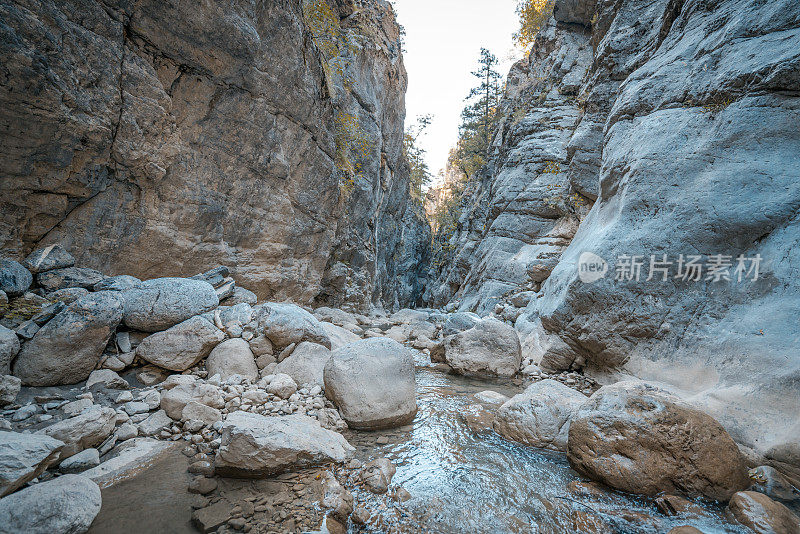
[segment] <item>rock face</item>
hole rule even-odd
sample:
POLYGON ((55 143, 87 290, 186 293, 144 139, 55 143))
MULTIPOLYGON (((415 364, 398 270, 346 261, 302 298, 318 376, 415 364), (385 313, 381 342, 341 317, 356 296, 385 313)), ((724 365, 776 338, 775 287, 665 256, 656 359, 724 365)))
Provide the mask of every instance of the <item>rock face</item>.
POLYGON ((122 318, 122 301, 115 292, 99 292, 86 295, 68 306, 37 331, 33 339, 24 344, 13 365, 13 374, 21 378, 24 385, 39 386, 47 386, 76 383, 86 379, 98 363, 105 348, 122 318))
POLYGON ((446 338, 444 343, 445 357, 446 363, 459 373, 470 374, 492 374, 500 376, 512 376, 520 369, 521 359, 521 347, 516 331, 511 327, 495 319, 487 318, 478 323, 472 328, 446 338))
POLYGON ((57 460, 64 445, 62 441, 46 436, 0 431, 0 498, 12 493, 44 472, 53 462, 57 460))
POLYGON ((788 534, 800 532, 800 519, 795 515, 784 505, 774 501, 765 495, 757 492, 745 491, 734 494, 727 508, 735 520, 747 527, 757 534, 788 534))
POLYGON ((556 0, 555 15, 538 35, 529 56, 512 68, 490 165, 471 180, 456 233, 450 241, 454 249, 427 295, 434 304, 445 304, 454 296, 462 310, 491 311, 507 292, 539 290, 517 323, 522 334, 540 318, 547 331, 562 338, 578 366, 605 370, 619 368, 628 375, 668 382, 691 393, 691 401, 712 413, 737 440, 764 453, 773 447, 800 443, 800 429, 785 422, 800 403, 800 390, 789 386, 800 367, 800 359, 791 334, 800 308, 798 270, 800 260, 796 155, 800 149, 797 73, 800 62, 800 32, 796 24, 799 7, 795 1, 722 0, 714 3, 713 14, 703 2, 556 0), (591 252, 607 263, 606 276, 593 283, 581 282, 578 271, 582 253, 591 252), (703 270, 697 282, 678 276, 680 255, 699 255, 703 270), (752 272, 738 281, 737 257, 762 258, 757 281, 752 272), (730 264, 730 281, 706 279, 716 254, 730 264), (649 281, 651 255, 662 260, 665 253, 671 263, 666 281, 659 270, 649 281), (642 261, 640 280, 628 279, 626 254, 642 261))
POLYGON ((127 326, 133 329, 149 332, 156 332, 165 330, 194 316, 204 313, 217 307, 219 303, 214 287, 205 281, 182 278, 159 278, 140 283, 134 288, 124 291, 125 310, 124 321, 127 326))
POLYGON ((749 485, 746 466, 737 446, 721 425, 708 415, 684 404, 677 397, 643 382, 621 382, 602 388, 591 397, 571 419, 568 441, 568 458, 572 466, 579 472, 619 490, 650 495, 662 492, 681 492, 688 495, 699 495, 726 502, 733 494, 749 485))
POLYGON ((342 462, 355 450, 340 434, 324 429, 313 419, 303 415, 268 417, 238 411, 229 415, 222 428, 222 442, 215 457, 215 471, 222 476, 253 477, 263 477, 275 475, 292 468, 301 468, 328 462, 342 462))
POLYGON ((137 356, 157 366, 174 371, 183 371, 190 368, 208 355, 216 345, 224 340, 225 334, 206 319, 200 316, 195 316, 162 332, 155 333, 145 338, 138 346, 136 350, 137 356))
POLYGON ((390 3, 382 1, 323 0, 253 3, 237 1, 230 5, 146 2, 108 4, 97 0, 82 0, 67 7, 57 0, 36 0, 3 8, 6 33, 0 54, 7 71, 0 96, 1 123, 8 125, 0 151, 6 164, 0 199, 0 248, 21 257, 37 246, 60 242, 81 264, 109 274, 131 274, 142 279, 168 275, 188 275, 220 264, 229 265, 236 281, 266 299, 308 302, 320 293, 329 302, 414 302, 422 294, 421 276, 427 268, 411 252, 428 247, 429 229, 409 195, 408 166, 402 155, 405 79, 399 30, 390 3), (52 46, 51 35, 61 35, 57 46, 52 46))
POLYGON ((352 428, 368 430, 401 426, 412 421, 417 411, 413 354, 399 343, 387 338, 371 338, 347 345, 333 352, 324 369, 325 394, 339 409, 345 421, 352 428))
POLYGON ((11 533, 43 534, 61 533, 68 534, 81 534, 87 531, 100 510, 102 501, 100 489, 97 484, 88 478, 77 475, 65 475, 53 480, 37 484, 6 497, 0 499, 0 524, 3 531, 11 533))

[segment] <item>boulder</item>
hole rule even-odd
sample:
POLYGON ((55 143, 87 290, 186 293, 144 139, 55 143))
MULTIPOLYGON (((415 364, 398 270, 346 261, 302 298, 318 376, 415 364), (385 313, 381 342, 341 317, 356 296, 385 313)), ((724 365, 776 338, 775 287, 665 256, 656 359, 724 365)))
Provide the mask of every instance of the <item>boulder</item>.
POLYGON ((325 365, 330 358, 331 354, 330 350, 323 346, 312 342, 301 342, 294 350, 291 355, 279 363, 273 372, 277 374, 283 373, 291 377, 297 385, 310 384, 324 386, 323 372, 325 365))
POLYGON ((55 244, 39 248, 30 253, 23 261, 22 265, 31 272, 35 274, 51 270, 71 267, 75 265, 75 258, 59 244, 55 244))
POLYGON ((20 349, 20 343, 17 334, 12 330, 0 325, 0 375, 5 374, 10 374, 12 360, 16 357, 20 349))
POLYGON ((389 459, 381 457, 371 461, 364 465, 358 476, 359 481, 365 485, 372 493, 379 494, 386 493, 393 477, 396 472, 396 468, 389 459))
POLYGON ((92 371, 87 380, 85 386, 87 390, 96 386, 108 389, 129 389, 130 385, 114 371, 109 369, 100 369, 98 370, 92 371))
POLYGON ((474 397, 481 402, 489 404, 498 405, 498 406, 503 404, 509 400, 509 397, 494 391, 490 390, 487 390, 474 394, 474 397))
POLYGON ((93 447, 82 451, 62 461, 58 469, 63 473, 79 473, 98 466, 100 463, 99 451, 93 447))
POLYGON ((122 317, 122 302, 116 292, 99 292, 89 294, 72 303, 36 332, 32 340, 26 342, 20 351, 13 366, 13 374, 21 378, 24 385, 37 386, 50 386, 77 383, 86 379, 99 362, 104 350, 122 317))
POLYGON ((353 497, 351 493, 344 488, 330 472, 326 472, 324 478, 322 489, 323 496, 320 502, 320 506, 325 510, 329 510, 329 515, 342 524, 347 524, 348 518, 353 509, 353 497))
POLYGON ((85 288, 80 288, 76 287, 74 288, 66 288, 47 293, 47 297, 51 300, 63 302, 65 304, 69 304, 90 293, 89 290, 85 288))
POLYGON ((752 490, 757 491, 766 495, 775 500, 792 503, 800 501, 800 491, 792 483, 792 482, 772 466, 763 465, 749 470, 748 475, 753 482, 752 490))
POLYGON ((412 421, 417 411, 414 360, 411 351, 389 338, 371 338, 346 345, 334 351, 324 368, 324 383, 326 396, 336 404, 345 420, 352 428, 368 430, 401 426, 412 421))
POLYGON ((189 403, 193 401, 213 408, 220 409, 224 406, 224 401, 220 389, 210 384, 191 382, 193 383, 180 384, 162 393, 161 398, 161 407, 170 418, 177 420, 181 420, 184 407, 189 403))
POLYGON ((532 384, 522 393, 516 395, 502 405, 497 411, 493 427, 496 431, 508 439, 536 447, 566 452, 570 418, 587 399, 585 395, 568 387, 557 381, 548 379, 532 384))
POLYGON ((0 407, 13 403, 16 399, 21 389, 21 379, 12 375, 0 375, 0 407))
POLYGON ((332 323, 324 321, 320 323, 331 341, 331 350, 335 350, 347 344, 358 341, 362 338, 354 333, 332 323))
POLYGON ((773 500, 761 493, 750 491, 742 491, 733 495, 728 506, 728 512, 736 521, 758 534, 796 534, 800 532, 800 519, 795 515, 784 505, 773 500))
POLYGON ((184 407, 182 411, 180 420, 185 422, 191 420, 200 421, 206 426, 211 426, 216 422, 222 420, 222 413, 217 409, 195 401, 189 401, 184 407))
POLYGON ((65 475, 49 481, 37 484, 0 499, 0 531, 12 533, 39 534, 79 534, 87 532, 100 510, 102 501, 100 489, 97 484, 88 478, 78 475, 65 475))
POLYGON ((67 268, 57 269, 37 274, 36 278, 38 285, 47 291, 55 291, 60 289, 77 287, 89 289, 105 279, 105 275, 95 270, 87 268, 69 267, 67 268))
POLYGON ((266 389, 269 394, 276 395, 283 399, 287 399, 297 391, 297 384, 292 377, 286 374, 277 374, 272 379, 266 389))
POLYGON ((622 491, 650 495, 679 492, 692 496, 699 495, 726 502, 735 492, 745 489, 749 484, 744 460, 735 443, 719 423, 707 414, 684 404, 675 396, 664 390, 643 382, 627 381, 603 387, 594 394, 574 416, 570 424, 567 453, 570 464, 580 473, 622 491))
POLYGON ((521 362, 521 347, 517 333, 512 327, 495 319, 488 318, 481 321, 470 329, 448 337, 444 340, 445 350, 445 361, 459 374, 491 374, 499 376, 512 376, 519 371, 521 362))
POLYGON ((255 293, 239 286, 235 286, 232 295, 224 300, 223 305, 232 306, 237 304, 244 303, 254 306, 257 304, 258 299, 255 293))
POLYGON ((143 282, 133 288, 122 292, 125 303, 124 324, 133 329, 148 332, 162 331, 196 316, 214 309, 220 304, 213 286, 206 281, 181 278, 159 278, 143 282))
POLYGON ((270 303, 261 304, 254 309, 254 317, 258 324, 259 331, 269 338, 276 350, 282 350, 293 343, 299 343, 305 341, 313 342, 331 348, 331 341, 319 321, 310 313, 295 305, 284 303, 270 303))
POLYGON ((0 290, 4 292, 8 297, 15 297, 23 295, 31 285, 33 280, 32 274, 24 267, 19 263, 13 260, 4 258, 0 258, 0 290))
POLYGON ((250 477, 264 477, 276 475, 289 470, 332 462, 342 462, 352 454, 354 449, 340 434, 322 428, 315 419, 302 415, 267 417, 245 412, 238 411, 229 415, 222 428, 221 444, 216 454, 214 471, 223 476, 250 477))
POLYGON ((36 432, 59 440, 65 444, 60 457, 63 459, 78 453, 87 448, 95 447, 103 442, 114 431, 116 419, 116 412, 110 408, 97 405, 82 411, 79 415, 59 422, 36 432))
POLYGON ((120 275, 118 276, 108 277, 92 286, 93 291, 101 291, 105 290, 118 291, 122 291, 134 288, 141 284, 141 280, 135 277, 127 275, 120 275))
POLYGON ((168 427, 173 423, 173 419, 162 409, 153 413, 137 425, 138 433, 142 436, 155 436, 162 430, 168 427))
POLYGON ((174 371, 184 371, 192 367, 208 355, 225 337, 224 333, 203 317, 195 316, 176 325, 164 331, 153 334, 145 338, 138 346, 136 350, 137 356, 157 366, 174 371))
POLYGON ((8 431, 0 431, 0 497, 4 497, 16 491, 30 481, 42 474, 51 464, 57 460, 64 445, 62 441, 48 436, 33 434, 25 434, 8 431))
POLYGON ((405 308, 396 312, 389 317, 389 321, 395 324, 408 324, 413 322, 424 321, 428 321, 429 313, 422 311, 405 308))
POLYGON ((206 361, 206 368, 210 377, 218 373, 223 381, 232 375, 236 374, 250 379, 254 379, 258 378, 258 370, 253 353, 250 348, 248 342, 240 338, 235 338, 224 341, 216 346, 209 355, 206 361))
POLYGON ((273 356, 273 346, 271 341, 265 335, 261 335, 254 338, 249 341, 250 348, 256 358, 259 358, 263 356, 273 356))

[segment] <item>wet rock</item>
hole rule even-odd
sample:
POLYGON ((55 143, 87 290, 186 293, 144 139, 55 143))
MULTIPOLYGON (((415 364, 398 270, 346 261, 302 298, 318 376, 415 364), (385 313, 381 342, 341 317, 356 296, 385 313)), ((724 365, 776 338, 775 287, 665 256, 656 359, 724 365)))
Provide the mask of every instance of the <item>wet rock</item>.
POLYGON ((100 369, 92 372, 87 379, 85 388, 89 390, 96 386, 101 388, 121 390, 122 389, 129 389, 130 385, 115 372, 109 369, 100 369))
POLYGON ((88 289, 107 278, 103 274, 95 270, 87 268, 69 267, 67 268, 57 269, 37 274, 36 278, 37 284, 47 291, 54 291, 66 288, 79 287, 88 289))
POLYGON ((0 407, 2 407, 13 403, 16 399, 21 389, 21 380, 17 377, 10 375, 0 375, 0 407))
POLYGON ((516 332, 512 327, 494 319, 486 318, 469 330, 445 338, 445 360, 455 372, 463 374, 489 374, 501 376, 512 376, 519 371, 521 362, 521 346, 516 332))
POLYGON ((189 369, 208 355, 225 337, 224 333, 203 317, 195 316, 164 331, 153 334, 145 338, 138 346, 135 355, 157 366, 174 371, 183 371, 189 369))
POLYGON ((161 407, 171 419, 181 420, 183 410, 186 405, 193 401, 213 408, 220 409, 224 406, 224 402, 221 392, 219 388, 210 384, 192 382, 178 385, 162 393, 161 402, 161 407))
POLYGON ((795 502, 800 501, 800 491, 784 476, 776 469, 770 466, 760 466, 748 471, 749 478, 754 482, 751 490, 762 493, 773 499, 786 502, 795 502))
POLYGON ((324 382, 326 395, 339 409, 344 419, 350 427, 365 430, 397 427, 407 424, 413 419, 417 411, 414 363, 412 352, 398 343, 387 338, 371 338, 344 346, 334 351, 324 368, 324 382))
POLYGON ((271 394, 276 395, 283 399, 287 399, 297 391, 297 385, 290 375, 284 374, 277 374, 272 379, 266 389, 271 394))
POLYGON ((410 500, 414 497, 404 488, 400 487, 393 492, 392 498, 398 502, 402 503, 410 500))
POLYGON ((85 533, 101 509, 101 493, 98 485, 86 477, 70 474, 45 482, 39 483, 0 499, 0 524, 5 532, 33 534, 75 533, 85 533))
POLYGON ((62 441, 46 436, 5 431, 0 431, 0 498, 12 493, 28 482, 41 475, 51 464, 57 460, 64 445, 62 441))
POLYGON ((13 365, 13 374, 21 378, 24 385, 39 386, 49 386, 75 383, 86 380, 99 361, 107 344, 114 332, 122 317, 122 302, 115 292, 101 292, 90 294, 75 301, 46 324, 37 332, 31 341, 24 343, 13 365))
POLYGON ((682 515, 684 514, 703 515, 704 511, 702 507, 684 498, 673 495, 663 495, 658 497, 654 500, 657 509, 663 514, 669 516, 682 515))
POLYGON ((508 439, 521 442, 532 446, 564 452, 567 448, 567 440, 571 418, 578 409, 588 399, 584 395, 556 381, 547 379, 530 385, 524 392, 513 397, 498 409, 494 424, 494 429, 508 439))
POLYGON ((353 510, 353 495, 343 487, 330 472, 327 472, 322 487, 323 496, 320 504, 323 509, 329 510, 330 516, 342 524, 347 524, 348 518, 353 510))
POLYGON ((678 526, 671 529, 667 534, 704 534, 703 532, 695 527, 688 525, 681 525, 683 526, 678 526))
POLYGON ((216 346, 209 355, 206 361, 206 367, 210 377, 218 373, 223 381, 235 374, 252 380, 258 378, 258 370, 254 356, 247 341, 239 338, 235 338, 224 341, 216 346))
POLYGON ((662 492, 680 492, 690 496, 699 495, 726 502, 735 492, 749 486, 744 461, 736 445, 721 425, 708 415, 684 404, 676 397, 663 390, 645 383, 633 381, 603 387, 588 400, 573 418, 569 428, 568 457, 571 465, 579 472, 619 490, 650 495, 662 492))
POLYGON ((100 456, 98 450, 94 448, 88 448, 62 461, 58 469, 63 473, 79 473, 100 465, 100 456))
POLYGON ((213 286, 204 281, 181 278, 159 278, 143 282, 134 288, 123 292, 125 304, 124 324, 133 329, 148 332, 162 331, 215 308, 220 304, 213 286))
POLYGON ((308 342, 304 342, 297 345, 290 356, 280 362, 274 370, 275 375, 283 373, 293 378, 296 384, 301 385, 311 384, 312 385, 324 385, 323 373, 325 365, 330 358, 331 354, 330 350, 323 346, 315 343, 308 342))
POLYGON ((15 332, 1 325, 0 326, 0 375, 6 375, 10 374, 12 360, 19 354, 20 346, 19 338, 15 332))
POLYGON ((370 512, 365 508, 360 506, 355 508, 350 517, 352 521, 355 525, 364 525, 368 524, 370 517, 370 512))
POLYGON ((329 348, 331 347, 331 341, 319 321, 312 315, 296 305, 283 303, 275 303, 271 302, 254 307, 254 316, 258 323, 259 331, 266 335, 277 349, 281 350, 291 344, 306 341, 314 342, 329 348))
POLYGON ((13 260, 4 258, 0 258, 0 290, 4 292, 7 296, 12 298, 20 296, 24 294, 32 284, 33 278, 32 274, 24 267, 19 263, 13 260))
POLYGON ((58 243, 37 249, 32 252, 23 260, 22 265, 31 272, 35 274, 51 270, 71 267, 75 265, 75 258, 58 243))
POLYGON ((128 275, 120 275, 118 276, 109 277, 95 284, 92 288, 93 291, 102 291, 106 290, 115 291, 123 291, 137 287, 142 281, 135 277, 128 275))
POLYGON ((76 416, 59 422, 37 432, 37 434, 43 434, 59 440, 65 443, 60 458, 66 458, 80 452, 85 449, 97 446, 110 436, 115 427, 116 414, 113 409, 95 405, 76 416))
POLYGON ((221 443, 215 457, 215 471, 222 476, 255 477, 272 476, 294 468, 302 468, 329 462, 341 462, 348 458, 355 449, 339 434, 322 428, 314 419, 301 415, 269 417, 238 411, 228 416, 222 427, 221 443))
POLYGON ((773 500, 761 493, 749 491, 743 491, 733 495, 728 506, 728 511, 735 520, 758 534, 795 534, 800 532, 800 519, 795 515, 784 505, 773 500))
POLYGON ((358 478, 371 493, 380 494, 386 493, 393 477, 396 472, 396 468, 388 458, 378 458, 364 465, 358 476, 358 478))
POLYGON ((461 414, 461 416, 467 426, 474 432, 479 433, 492 430, 495 418, 495 414, 482 405, 478 404, 474 404, 466 407, 461 414))
POLYGON ((489 404, 497 405, 501 405, 508 401, 510 398, 495 391, 487 390, 475 394, 474 396, 478 401, 483 402, 489 404))

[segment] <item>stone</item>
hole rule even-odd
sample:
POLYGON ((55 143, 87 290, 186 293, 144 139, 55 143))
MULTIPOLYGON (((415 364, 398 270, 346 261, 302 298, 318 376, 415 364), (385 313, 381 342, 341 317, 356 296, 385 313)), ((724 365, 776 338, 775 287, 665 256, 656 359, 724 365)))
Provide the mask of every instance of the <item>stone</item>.
POLYGON ((475 313, 467 312, 460 312, 449 315, 443 326, 442 332, 444 336, 450 336, 471 329, 481 321, 481 317, 475 313))
POLYGON ((25 420, 37 413, 38 408, 35 404, 33 405, 29 404, 18 409, 13 413, 12 417, 12 421, 17 422, 25 420))
POLYGON ((292 377, 286 374, 275 374, 267 387, 267 392, 273 395, 276 395, 283 399, 287 399, 297 391, 298 387, 292 377))
POLYGON ((21 380, 17 377, 10 375, 0 375, 0 407, 2 407, 14 403, 21 389, 21 380))
POLYGON ((324 509, 329 511, 329 515, 342 524, 347 524, 348 519, 353 510, 353 506, 354 500, 352 494, 343 487, 330 472, 326 472, 324 478, 322 489, 322 499, 319 505, 324 509))
POLYGON ((221 392, 219 388, 210 384, 192 382, 185 384, 180 384, 162 393, 161 398, 161 407, 166 413, 170 417, 175 420, 181 420, 184 407, 189 403, 193 401, 208 406, 219 409, 224 406, 224 402, 221 392))
POLYGON ((131 401, 133 402, 127 402, 124 406, 124 410, 129 416, 133 416, 137 414, 147 414, 151 409, 147 402, 131 401))
POLYGON ((62 461, 58 469, 63 473, 79 473, 100 465, 100 458, 98 450, 94 448, 88 448, 62 461))
POLYGON ((51 464, 57 460, 64 445, 62 441, 46 436, 5 431, 0 431, 0 497, 4 497, 16 491, 27 483, 41 475, 51 464))
POLYGON ((237 304, 244 303, 254 306, 257 304, 257 298, 256 294, 249 290, 236 285, 231 296, 227 297, 221 304, 232 306, 237 304))
POLYGON ((334 351, 324 368, 324 387, 326 396, 338 407, 344 419, 351 428, 369 430, 402 426, 412 421, 417 412, 414 361, 411 351, 389 338, 371 338, 346 345, 334 351))
POLYGON ((224 333, 203 317, 195 316, 164 331, 153 334, 145 338, 136 348, 136 355, 144 360, 162 368, 174 371, 184 371, 195 365, 204 358, 220 343, 224 340, 224 333))
POLYGON ((92 387, 97 386, 108 389, 114 389, 118 390, 123 389, 129 389, 130 385, 114 371, 107 369, 100 369, 92 372, 87 379, 85 388, 88 390, 93 388, 92 387))
POLYGON ((197 315, 210 311, 220 304, 213 286, 204 281, 181 278, 158 278, 143 282, 135 287, 122 292, 125 304, 124 324, 130 328, 146 332, 158 332, 182 323, 197 315))
POLYGON ((749 491, 743 491, 735 494, 731 497, 727 510, 732 517, 739 523, 747 527, 754 532, 760 534, 792 534, 800 532, 800 519, 785 506, 773 500, 761 493, 749 491))
POLYGON ((101 508, 101 491, 96 483, 83 476, 69 474, 48 481, 39 483, 0 499, 0 523, 5 531, 30 534, 79 533, 87 532, 101 508))
POLYGON ((207 507, 195 510, 192 514, 192 523, 201 533, 206 534, 217 531, 217 529, 226 523, 230 519, 231 511, 231 505, 224 501, 220 501, 207 507))
POLYGON ((508 397, 497 392, 489 390, 485 390, 475 394, 474 396, 478 401, 489 404, 497 405, 501 405, 510 399, 508 397))
POLYGON ((522 393, 516 395, 502 405, 497 411, 493 429, 508 439, 524 443, 531 446, 559 451, 566 451, 570 419, 587 400, 586 396, 556 381, 548 379, 532 384, 522 393))
POLYGON ((303 415, 294 415, 269 417, 238 411, 229 415, 222 427, 221 443, 215 458, 215 471, 222 476, 251 477, 264 477, 276 475, 291 469, 303 468, 330 462, 342 462, 352 455, 354 449, 340 434, 322 428, 316 420, 303 415))
POLYGON ((427 321, 429 314, 423 311, 405 308, 396 312, 389 317, 389 321, 395 324, 407 324, 420 321, 427 321))
POLYGON ((40 312, 35 315, 30 319, 38 325, 42 326, 55 316, 56 314, 61 312, 66 306, 63 302, 56 302, 49 305, 42 307, 40 312))
POLYGON ((139 428, 133 424, 129 423, 124 423, 117 428, 114 434, 115 437, 118 442, 121 442, 136 438, 139 434, 139 428))
POLYGON ((771 466, 764 465, 749 470, 748 475, 753 483, 750 491, 756 491, 762 493, 775 500, 791 503, 800 501, 800 491, 783 475, 778 470, 771 466))
POLYGON ((323 346, 312 342, 301 342, 293 351, 291 355, 280 362, 275 368, 274 372, 276 375, 285 374, 291 377, 297 385, 324 385, 323 373, 325 365, 330 358, 331 354, 330 350, 323 346))
POLYGON ((23 260, 22 264, 26 269, 35 274, 51 270, 71 267, 75 265, 75 260, 73 256, 59 244, 52 244, 45 247, 39 248, 33 251, 23 260))
POLYGON ((511 327, 497 320, 489 318, 483 320, 472 328, 457 334, 445 338, 445 355, 446 363, 458 373, 465 374, 486 374, 509 377, 519 372, 521 361, 521 346, 516 331, 511 327))
POLYGON ((371 492, 377 494, 382 494, 387 492, 392 479, 396 472, 396 468, 388 458, 378 458, 365 464, 359 473, 358 478, 367 488, 371 492))
POLYGON ((331 341, 319 321, 308 312, 293 304, 268 302, 254 308, 254 317, 258 324, 259 331, 268 337, 276 349, 281 350, 287 346, 305 341, 313 342, 331 348, 331 341))
POLYGON ((83 472, 81 475, 94 481, 103 488, 111 486, 140 474, 144 466, 152 465, 163 456, 171 452, 176 452, 177 446, 171 442, 163 442, 155 439, 143 437, 138 437, 133 439, 125 441, 114 448, 109 455, 99 466, 83 472))
POLYGON ((263 356, 273 356, 273 346, 271 341, 264 335, 260 335, 250 340, 249 342, 251 350, 256 357, 259 358, 263 356))
POLYGON ((56 300, 64 303, 65 304, 70 304, 80 298, 89 294, 89 290, 85 288, 74 287, 72 288, 66 288, 54 291, 47 294, 48 298, 52 300, 56 300))
POLYGON ((668 516, 685 515, 691 515, 700 516, 704 515, 705 511, 701 506, 684 498, 673 495, 663 495, 658 497, 654 501, 657 509, 663 514, 668 516))
POLYGON ((159 410, 151 414, 137 425, 138 431, 138 435, 148 437, 157 435, 164 429, 168 427, 173 423, 173 419, 163 410, 159 410))
POLYGON ((129 275, 120 275, 118 276, 109 277, 95 284, 92 288, 93 291, 102 291, 106 290, 115 291, 122 291, 134 288, 143 282, 139 279, 129 275))
POLYGON ((210 375, 219 374, 222 380, 225 380, 232 375, 236 374, 253 380, 258 378, 258 370, 254 356, 247 341, 239 338, 225 340, 217 345, 211 352, 206 361, 206 368, 210 375))
POLYGON ((683 525, 672 528, 667 534, 704 534, 703 532, 695 527, 688 525, 683 525))
POLYGON ((67 268, 57 269, 37 274, 36 279, 38 285, 47 291, 54 291, 66 288, 79 287, 89 289, 106 278, 103 274, 98 271, 87 268, 69 267, 67 268))
POLYGON ((116 414, 113 409, 96 405, 83 411, 77 416, 61 421, 36 432, 62 441, 65 445, 61 453, 61 458, 64 459, 76 454, 87 448, 95 447, 100 444, 111 435, 115 427, 116 414))
POLYGON ((63 414, 67 417, 71 417, 80 414, 84 410, 91 407, 95 406, 91 399, 79 399, 68 403, 63 406, 62 409, 63 414))
POLYGON ((352 332, 334 324, 327 322, 321 321, 321 325, 331 341, 331 350, 335 350, 347 344, 358 341, 362 338, 352 332))
POLYGON ((495 418, 495 414, 484 406, 479 404, 473 404, 465 407, 460 413, 460 415, 467 427, 474 432, 479 433, 492 431, 495 418))
POLYGON ((29 320, 22 323, 16 330, 16 336, 26 341, 31 340, 40 329, 40 327, 34 320, 29 320))
POLYGON ((31 273, 19 263, 13 260, 5 258, 0 258, 0 288, 7 296, 12 298, 23 295, 31 285, 33 281, 33 277, 31 273))
POLYGON ((218 410, 209 406, 193 401, 191 401, 185 405, 181 413, 181 421, 188 421, 192 420, 201 421, 206 426, 211 426, 216 422, 222 420, 222 413, 218 410))
POLYGON ((90 294, 75 301, 46 324, 21 349, 13 365, 13 374, 22 379, 24 385, 39 386, 49 386, 65 384, 74 384, 87 379, 100 360, 104 350, 122 317, 122 302, 115 292, 101 292, 90 294))
POLYGON ((218 483, 214 479, 201 476, 199 477, 195 477, 190 481, 188 489, 189 493, 204 495, 207 495, 217 489, 218 483))
POLYGON ((571 466, 580 473, 622 491, 650 495, 662 492, 680 492, 688 496, 702 496, 726 502, 733 494, 749 485, 745 464, 737 446, 720 424, 708 415, 687 405, 663 389, 639 381, 624 381, 599 389, 574 415, 570 423, 567 456, 571 466))

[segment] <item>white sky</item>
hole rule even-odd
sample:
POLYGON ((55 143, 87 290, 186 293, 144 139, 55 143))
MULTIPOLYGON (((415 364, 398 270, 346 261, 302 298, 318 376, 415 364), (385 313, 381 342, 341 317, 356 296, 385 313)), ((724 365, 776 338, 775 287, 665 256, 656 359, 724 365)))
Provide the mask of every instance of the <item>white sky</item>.
POLYGON ((406 126, 413 124, 418 115, 433 114, 433 121, 419 143, 427 152, 427 162, 434 177, 445 165, 449 151, 456 143, 464 99, 477 81, 470 73, 476 69, 481 46, 490 49, 500 60, 499 72, 505 77, 512 63, 511 54, 521 55, 514 49, 512 35, 518 28, 518 18, 515 12, 517 0, 393 0, 398 20, 406 29, 404 61, 410 79, 406 100, 407 113, 406 126))

